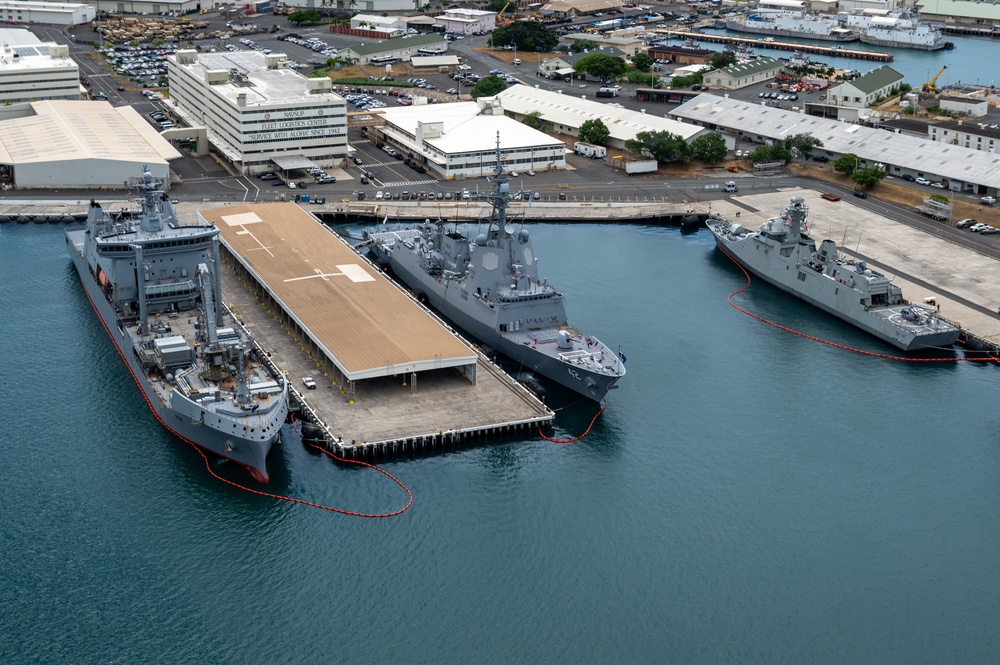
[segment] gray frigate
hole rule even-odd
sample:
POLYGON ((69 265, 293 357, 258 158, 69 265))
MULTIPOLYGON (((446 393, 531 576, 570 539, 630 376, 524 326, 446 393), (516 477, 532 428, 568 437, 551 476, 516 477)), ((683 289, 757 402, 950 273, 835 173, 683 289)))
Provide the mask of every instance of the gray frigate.
POLYGON ((715 237, 717 246, 746 269, 773 285, 906 351, 951 345, 957 341, 961 329, 937 316, 937 307, 905 300, 899 287, 884 275, 873 270, 862 260, 847 259, 840 254, 834 240, 824 239, 817 250, 815 242, 807 234, 807 207, 802 197, 794 197, 781 215, 765 222, 758 231, 752 231, 713 213, 706 223, 715 237))
POLYGON ((600 401, 625 373, 624 356, 594 337, 575 330, 567 321, 563 294, 538 275, 538 259, 533 250, 528 230, 507 217, 507 206, 513 196, 508 178, 503 171, 498 141, 493 191, 473 196, 493 205, 486 232, 471 240, 441 220, 423 223, 413 228, 366 233, 366 240, 376 260, 389 266, 397 278, 424 301, 482 343, 492 347, 527 369, 531 370, 593 400, 600 401))
POLYGON ((180 225, 161 183, 146 170, 137 184, 142 199, 139 212, 107 211, 91 200, 85 228, 66 231, 67 248, 90 302, 155 416, 166 429, 185 441, 244 466, 258 481, 267 482, 266 458, 288 413, 288 383, 256 346, 248 332, 221 301, 219 231, 212 225, 180 225))

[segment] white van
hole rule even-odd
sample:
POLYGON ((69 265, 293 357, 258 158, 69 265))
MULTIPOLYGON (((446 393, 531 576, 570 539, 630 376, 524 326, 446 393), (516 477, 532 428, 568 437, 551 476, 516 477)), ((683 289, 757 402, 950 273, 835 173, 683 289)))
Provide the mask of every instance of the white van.
POLYGON ((727 181, 724 187, 726 192, 738 192, 738 187, 734 181, 727 181))

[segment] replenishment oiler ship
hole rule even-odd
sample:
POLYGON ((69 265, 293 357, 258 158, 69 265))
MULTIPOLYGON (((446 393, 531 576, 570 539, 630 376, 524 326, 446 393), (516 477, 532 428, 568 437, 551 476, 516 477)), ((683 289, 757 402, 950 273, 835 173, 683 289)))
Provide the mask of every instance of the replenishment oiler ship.
POLYGON ((246 330, 221 301, 219 231, 212 225, 181 225, 161 184, 147 170, 137 184, 142 197, 139 213, 108 212, 91 200, 85 229, 66 231, 67 247, 87 296, 155 416, 168 431, 204 450, 244 466, 258 482, 267 482, 266 458, 288 413, 288 382, 259 351, 246 330))
POLYGON ((869 268, 864 260, 853 261, 840 256, 834 240, 823 240, 817 252, 815 243, 807 234, 807 208, 802 197, 795 197, 781 216, 769 220, 754 232, 713 213, 706 222, 720 249, 746 269, 773 285, 906 351, 932 347, 946 347, 957 342, 961 329, 937 316, 937 308, 906 301, 901 292, 887 277, 869 268))
POLYGON ((495 190, 472 197, 491 202, 492 210, 485 233, 478 234, 474 242, 440 220, 407 229, 366 233, 372 254, 415 294, 475 338, 520 364, 524 369, 534 371, 582 395, 599 402, 625 373, 625 356, 593 337, 574 330, 568 323, 562 294, 538 275, 538 258, 534 253, 528 230, 508 219, 506 206, 513 197, 507 175, 503 172, 498 139, 495 176, 491 178, 495 190))

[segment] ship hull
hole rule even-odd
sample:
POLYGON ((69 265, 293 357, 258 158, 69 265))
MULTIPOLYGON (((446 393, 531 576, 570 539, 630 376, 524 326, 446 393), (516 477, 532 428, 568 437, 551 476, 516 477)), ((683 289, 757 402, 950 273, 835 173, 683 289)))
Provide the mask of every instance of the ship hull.
POLYGON ((377 243, 369 248, 380 263, 389 266, 395 276, 422 301, 445 317, 470 336, 491 347, 521 365, 575 392, 600 402, 620 377, 595 372, 583 366, 567 363, 540 350, 528 342, 527 334, 501 333, 495 328, 496 315, 483 300, 473 296, 463 298, 460 287, 452 287, 449 280, 439 281, 422 270, 398 259, 395 252, 387 253, 377 243))
POLYGON ((804 271, 810 277, 805 281, 800 281, 798 267, 782 262, 762 263, 761 257, 769 256, 767 252, 750 250, 752 240, 731 241, 719 235, 714 228, 710 227, 716 240, 717 247, 748 271, 775 287, 820 309, 904 351, 913 351, 926 348, 950 346, 956 341, 959 333, 954 329, 928 334, 915 334, 911 331, 889 323, 889 319, 896 315, 901 307, 864 309, 858 302, 852 289, 846 286, 829 289, 831 285, 821 281, 821 276, 804 271), (795 279, 795 284, 787 283, 775 275, 795 279))
POLYGON ((217 429, 206 423, 206 419, 222 421, 221 417, 205 412, 191 401, 175 392, 173 398, 179 400, 187 413, 172 408, 157 395, 131 349, 125 346, 126 337, 119 331, 114 311, 102 293, 97 281, 92 278, 83 256, 77 249, 72 237, 72 232, 67 232, 68 250, 86 295, 97 316, 142 394, 143 398, 161 425, 173 434, 188 443, 213 454, 233 461, 243 466, 260 482, 268 482, 266 459, 272 446, 279 438, 281 425, 287 413, 287 407, 280 413, 270 413, 265 416, 256 416, 253 424, 261 429, 265 427, 274 434, 258 440, 247 439, 217 429))
POLYGON ((906 42, 887 39, 883 39, 866 35, 861 35, 861 41, 867 44, 886 47, 901 48, 929 51, 942 50, 948 48, 948 42, 940 42, 931 44, 906 42))
POLYGON ((764 22, 752 21, 743 22, 728 20, 725 27, 730 30, 755 34, 760 34, 793 38, 798 38, 845 43, 857 41, 861 38, 857 34, 849 33, 829 33, 804 31, 776 28, 764 22), (763 25, 753 25, 759 22, 763 25))

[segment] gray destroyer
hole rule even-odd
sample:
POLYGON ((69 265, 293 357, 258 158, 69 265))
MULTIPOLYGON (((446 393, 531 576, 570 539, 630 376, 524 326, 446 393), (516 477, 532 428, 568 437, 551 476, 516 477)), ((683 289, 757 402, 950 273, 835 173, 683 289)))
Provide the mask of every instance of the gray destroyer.
POLYGON ((267 482, 266 458, 288 413, 288 383, 259 352, 251 337, 221 301, 219 231, 212 225, 180 225, 168 198, 148 171, 137 184, 142 196, 140 211, 110 213, 91 200, 85 229, 66 231, 68 251, 88 298, 156 418, 168 430, 185 441, 244 466, 258 481, 267 482))
POLYGON ((625 373, 624 357, 596 338, 577 331, 568 324, 562 294, 538 275, 538 260, 534 253, 528 230, 516 226, 507 216, 507 205, 513 196, 501 163, 498 145, 494 190, 477 196, 493 205, 486 233, 479 234, 474 242, 440 220, 406 229, 365 234, 376 260, 389 266, 398 278, 424 301, 481 342, 492 347, 523 366, 589 398, 599 402, 625 373))
POLYGON ((937 316, 936 308, 909 302, 903 298, 900 288, 883 275, 871 269, 862 260, 854 261, 841 256, 834 241, 823 240, 817 252, 815 243, 807 234, 807 208, 802 197, 795 197, 781 216, 770 219, 754 232, 714 214, 706 222, 715 238, 717 246, 746 269, 773 285, 860 328, 901 349, 909 351, 923 348, 949 346, 957 341, 961 329, 937 316))

